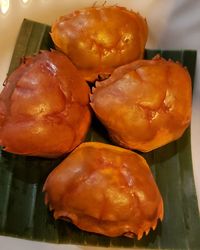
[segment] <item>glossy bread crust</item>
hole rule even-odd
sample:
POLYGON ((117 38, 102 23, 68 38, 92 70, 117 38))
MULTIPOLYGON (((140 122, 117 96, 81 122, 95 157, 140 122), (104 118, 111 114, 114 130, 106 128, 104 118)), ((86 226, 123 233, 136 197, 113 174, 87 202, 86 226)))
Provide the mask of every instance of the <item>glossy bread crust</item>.
POLYGON ((148 31, 146 20, 137 13, 130 11, 123 7, 113 6, 103 6, 101 7, 92 7, 74 11, 73 13, 60 17, 52 26, 51 36, 57 48, 65 53, 83 74, 86 79, 92 81, 97 79, 98 74, 108 74, 112 72, 115 67, 126 64, 143 57, 144 50, 147 39, 148 31))
POLYGON ((106 127, 113 141, 122 146, 127 148, 140 150, 145 152, 150 151, 166 144, 181 137, 183 133, 190 123, 191 117, 192 95, 191 86, 191 79, 187 70, 181 65, 170 60, 166 60, 158 56, 151 60, 139 60, 127 65, 120 67, 114 71, 110 78, 104 81, 96 83, 96 88, 93 88, 93 93, 91 96, 91 105, 97 116, 106 127))
POLYGON ((147 235, 151 227, 155 229, 158 219, 163 219, 163 203, 162 198, 149 168, 143 157, 131 151, 111 145, 95 142, 87 142, 80 145, 59 165, 48 176, 43 189, 45 193, 45 202, 53 212, 55 219, 71 220, 80 229, 105 235, 112 237, 122 235, 129 237, 136 235, 139 240, 145 231, 147 235))
POLYGON ((74 66, 64 54, 54 51, 44 51, 33 57, 27 58, 8 78, 5 83, 5 87, 0 95, 0 144, 6 151, 18 154, 49 157, 57 157, 74 149, 84 138, 89 126, 91 117, 88 105, 89 101, 89 88, 74 66))

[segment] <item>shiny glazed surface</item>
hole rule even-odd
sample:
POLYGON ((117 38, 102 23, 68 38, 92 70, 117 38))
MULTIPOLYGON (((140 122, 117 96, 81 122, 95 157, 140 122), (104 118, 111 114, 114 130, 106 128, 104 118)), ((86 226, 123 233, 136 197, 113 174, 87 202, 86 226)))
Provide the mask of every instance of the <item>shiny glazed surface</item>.
POLYGON ((114 71, 110 78, 104 81, 96 83, 96 88, 93 88, 93 93, 91 96, 91 105, 96 114, 101 121, 107 128, 112 139, 120 145, 127 148, 140 150, 145 152, 152 150, 179 138, 183 133, 190 123, 192 99, 191 90, 191 81, 190 76, 187 70, 179 64, 171 61, 166 61, 158 56, 151 60, 139 60, 130 64, 120 67, 114 71))
POLYGON ((162 221, 163 215, 163 201, 152 175, 149 167, 143 157, 131 151, 111 145, 95 142, 87 142, 80 145, 59 165, 48 176, 43 189, 45 193, 45 202, 54 212, 54 219, 60 218, 65 220, 70 219, 78 228, 88 231, 102 234, 113 237, 118 236, 123 234, 128 237, 134 237, 135 234, 139 240, 145 231, 147 235, 151 227, 155 229, 159 217, 162 221))
POLYGON ((63 53, 53 51, 44 51, 36 56, 28 58, 11 74, 5 82, 5 86, 0 95, 0 143, 6 151, 18 154, 51 157, 56 157, 70 151, 80 143, 84 138, 90 123, 90 114, 88 105, 89 99, 89 88, 76 69, 63 53))
POLYGON ((93 80, 97 78, 98 74, 107 74, 112 72, 115 67, 126 64, 143 57, 144 50, 147 39, 148 30, 146 20, 137 13, 130 11, 123 7, 113 6, 103 6, 101 7, 93 7, 75 11, 71 14, 60 17, 52 26, 52 31, 51 36, 56 46, 66 54, 76 66, 80 69, 87 80, 93 80))

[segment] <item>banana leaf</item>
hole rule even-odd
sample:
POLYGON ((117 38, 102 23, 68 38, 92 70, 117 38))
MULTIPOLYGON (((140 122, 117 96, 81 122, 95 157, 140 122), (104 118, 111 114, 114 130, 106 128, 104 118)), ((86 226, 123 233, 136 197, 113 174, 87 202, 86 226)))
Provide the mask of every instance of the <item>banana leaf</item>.
MULTIPOLYGON (((200 228, 199 215, 196 192, 194 182, 191 152, 191 147, 190 128, 188 128, 182 137, 178 140, 151 152, 142 154, 146 159, 150 166, 164 201, 165 216, 163 222, 159 223, 155 231, 150 231, 149 235, 143 237, 140 241, 123 237, 118 237, 112 238, 82 231, 70 223, 60 220, 54 221, 52 214, 44 204, 44 195, 42 192, 42 186, 47 176, 57 164, 63 160, 60 158, 55 160, 33 157, 28 157, 11 154, 1 151, 0 160, 0 234, 10 236, 32 240, 59 243, 102 246, 110 247, 114 246, 119 247, 156 249, 200 249, 200 228)), ((24 56, 29 56, 37 53, 41 50, 54 48, 49 33, 50 29, 47 25, 28 20, 24 20, 16 42, 8 74, 10 74, 20 63, 24 56)), ((157 54, 161 54, 164 58, 179 61, 187 67, 193 80, 194 80, 196 57, 196 52, 187 50, 174 51, 152 50, 145 50, 145 58, 150 59, 157 54)), ((86 139, 88 141, 99 141, 107 143, 111 143, 104 128, 94 116, 91 127, 86 139)))

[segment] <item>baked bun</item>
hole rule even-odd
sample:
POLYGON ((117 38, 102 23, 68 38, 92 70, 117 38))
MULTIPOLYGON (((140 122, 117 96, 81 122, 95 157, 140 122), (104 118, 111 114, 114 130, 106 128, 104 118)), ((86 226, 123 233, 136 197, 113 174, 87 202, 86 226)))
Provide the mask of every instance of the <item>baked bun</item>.
POLYGON ((106 127, 113 141, 119 145, 126 148, 139 150, 145 152, 150 151, 164 145, 181 137, 183 133, 190 123, 192 98, 191 87, 191 79, 187 70, 181 65, 170 60, 166 60, 158 56, 151 60, 139 60, 127 65, 120 67, 114 71, 110 78, 104 81, 96 83, 96 88, 93 88, 93 93, 91 96, 91 105, 97 116, 106 127))
POLYGON ((74 66, 64 54, 56 51, 44 51, 33 57, 27 58, 8 78, 5 83, 5 87, 0 95, 0 144, 5 151, 25 155, 49 157, 57 157, 74 149, 77 145, 81 143, 87 132, 90 122, 91 117, 89 109, 89 87, 74 66))
POLYGON ((99 75, 109 74, 117 67, 129 63, 132 61, 143 57, 144 50, 147 39, 148 31, 146 20, 137 13, 130 11, 123 7, 115 6, 102 6, 100 7, 92 7, 74 11, 73 13, 61 17, 52 25, 51 36, 57 48, 64 52, 83 74, 86 80, 94 81, 99 75))
POLYGON ((80 229, 105 235, 112 237, 122 235, 129 237, 137 236, 138 239, 142 238, 144 231, 147 235, 151 227, 155 229, 158 219, 163 219, 163 203, 162 198, 152 175, 149 167, 143 157, 129 150, 106 144, 95 142, 88 142, 80 145, 59 165, 48 176, 43 189, 45 193, 45 203, 49 206, 53 213, 55 219, 71 220, 80 229))

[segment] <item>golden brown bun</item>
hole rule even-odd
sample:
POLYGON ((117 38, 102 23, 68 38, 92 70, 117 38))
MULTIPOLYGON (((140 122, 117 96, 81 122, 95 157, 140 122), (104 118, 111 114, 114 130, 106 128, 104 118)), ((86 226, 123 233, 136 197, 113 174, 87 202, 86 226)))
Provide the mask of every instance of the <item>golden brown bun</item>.
POLYGON ((83 74, 86 79, 92 81, 97 79, 98 74, 106 74, 111 73, 113 69, 121 65, 129 63, 132 61, 143 57, 144 50, 147 39, 148 31, 146 20, 137 13, 130 11, 123 7, 113 6, 103 6, 101 7, 91 7, 75 11, 71 14, 60 17, 52 26, 51 36, 57 48, 65 53, 83 74))
POLYGON ((110 78, 102 82, 96 84, 96 88, 93 89, 93 93, 91 97, 91 106, 98 117, 108 130, 111 137, 116 143, 126 148, 135 149, 146 152, 152 150, 179 138, 188 126, 191 118, 191 79, 187 70, 178 63, 171 61, 167 61, 160 57, 156 57, 152 60, 139 60, 127 65, 120 67, 114 71, 110 78))
POLYGON ((163 201, 148 165, 143 157, 129 150, 106 144, 94 142, 88 142, 80 145, 58 166, 49 175, 44 185, 45 197, 45 202, 54 212, 54 219, 60 218, 65 220, 70 219, 80 229, 105 235, 112 237, 122 235, 129 237, 136 235, 138 239, 142 238, 144 231, 147 235, 151 227, 155 229, 158 219, 163 219, 163 201))
POLYGON ((89 101, 89 88, 80 74, 65 55, 59 52, 53 51, 44 51, 36 56, 26 59, 25 63, 21 64, 8 78, 5 83, 6 85, 0 95, 0 145, 4 147, 4 150, 13 153, 26 155, 50 157, 56 157, 61 155, 74 149, 84 138, 89 126, 91 117, 88 105, 89 101))

